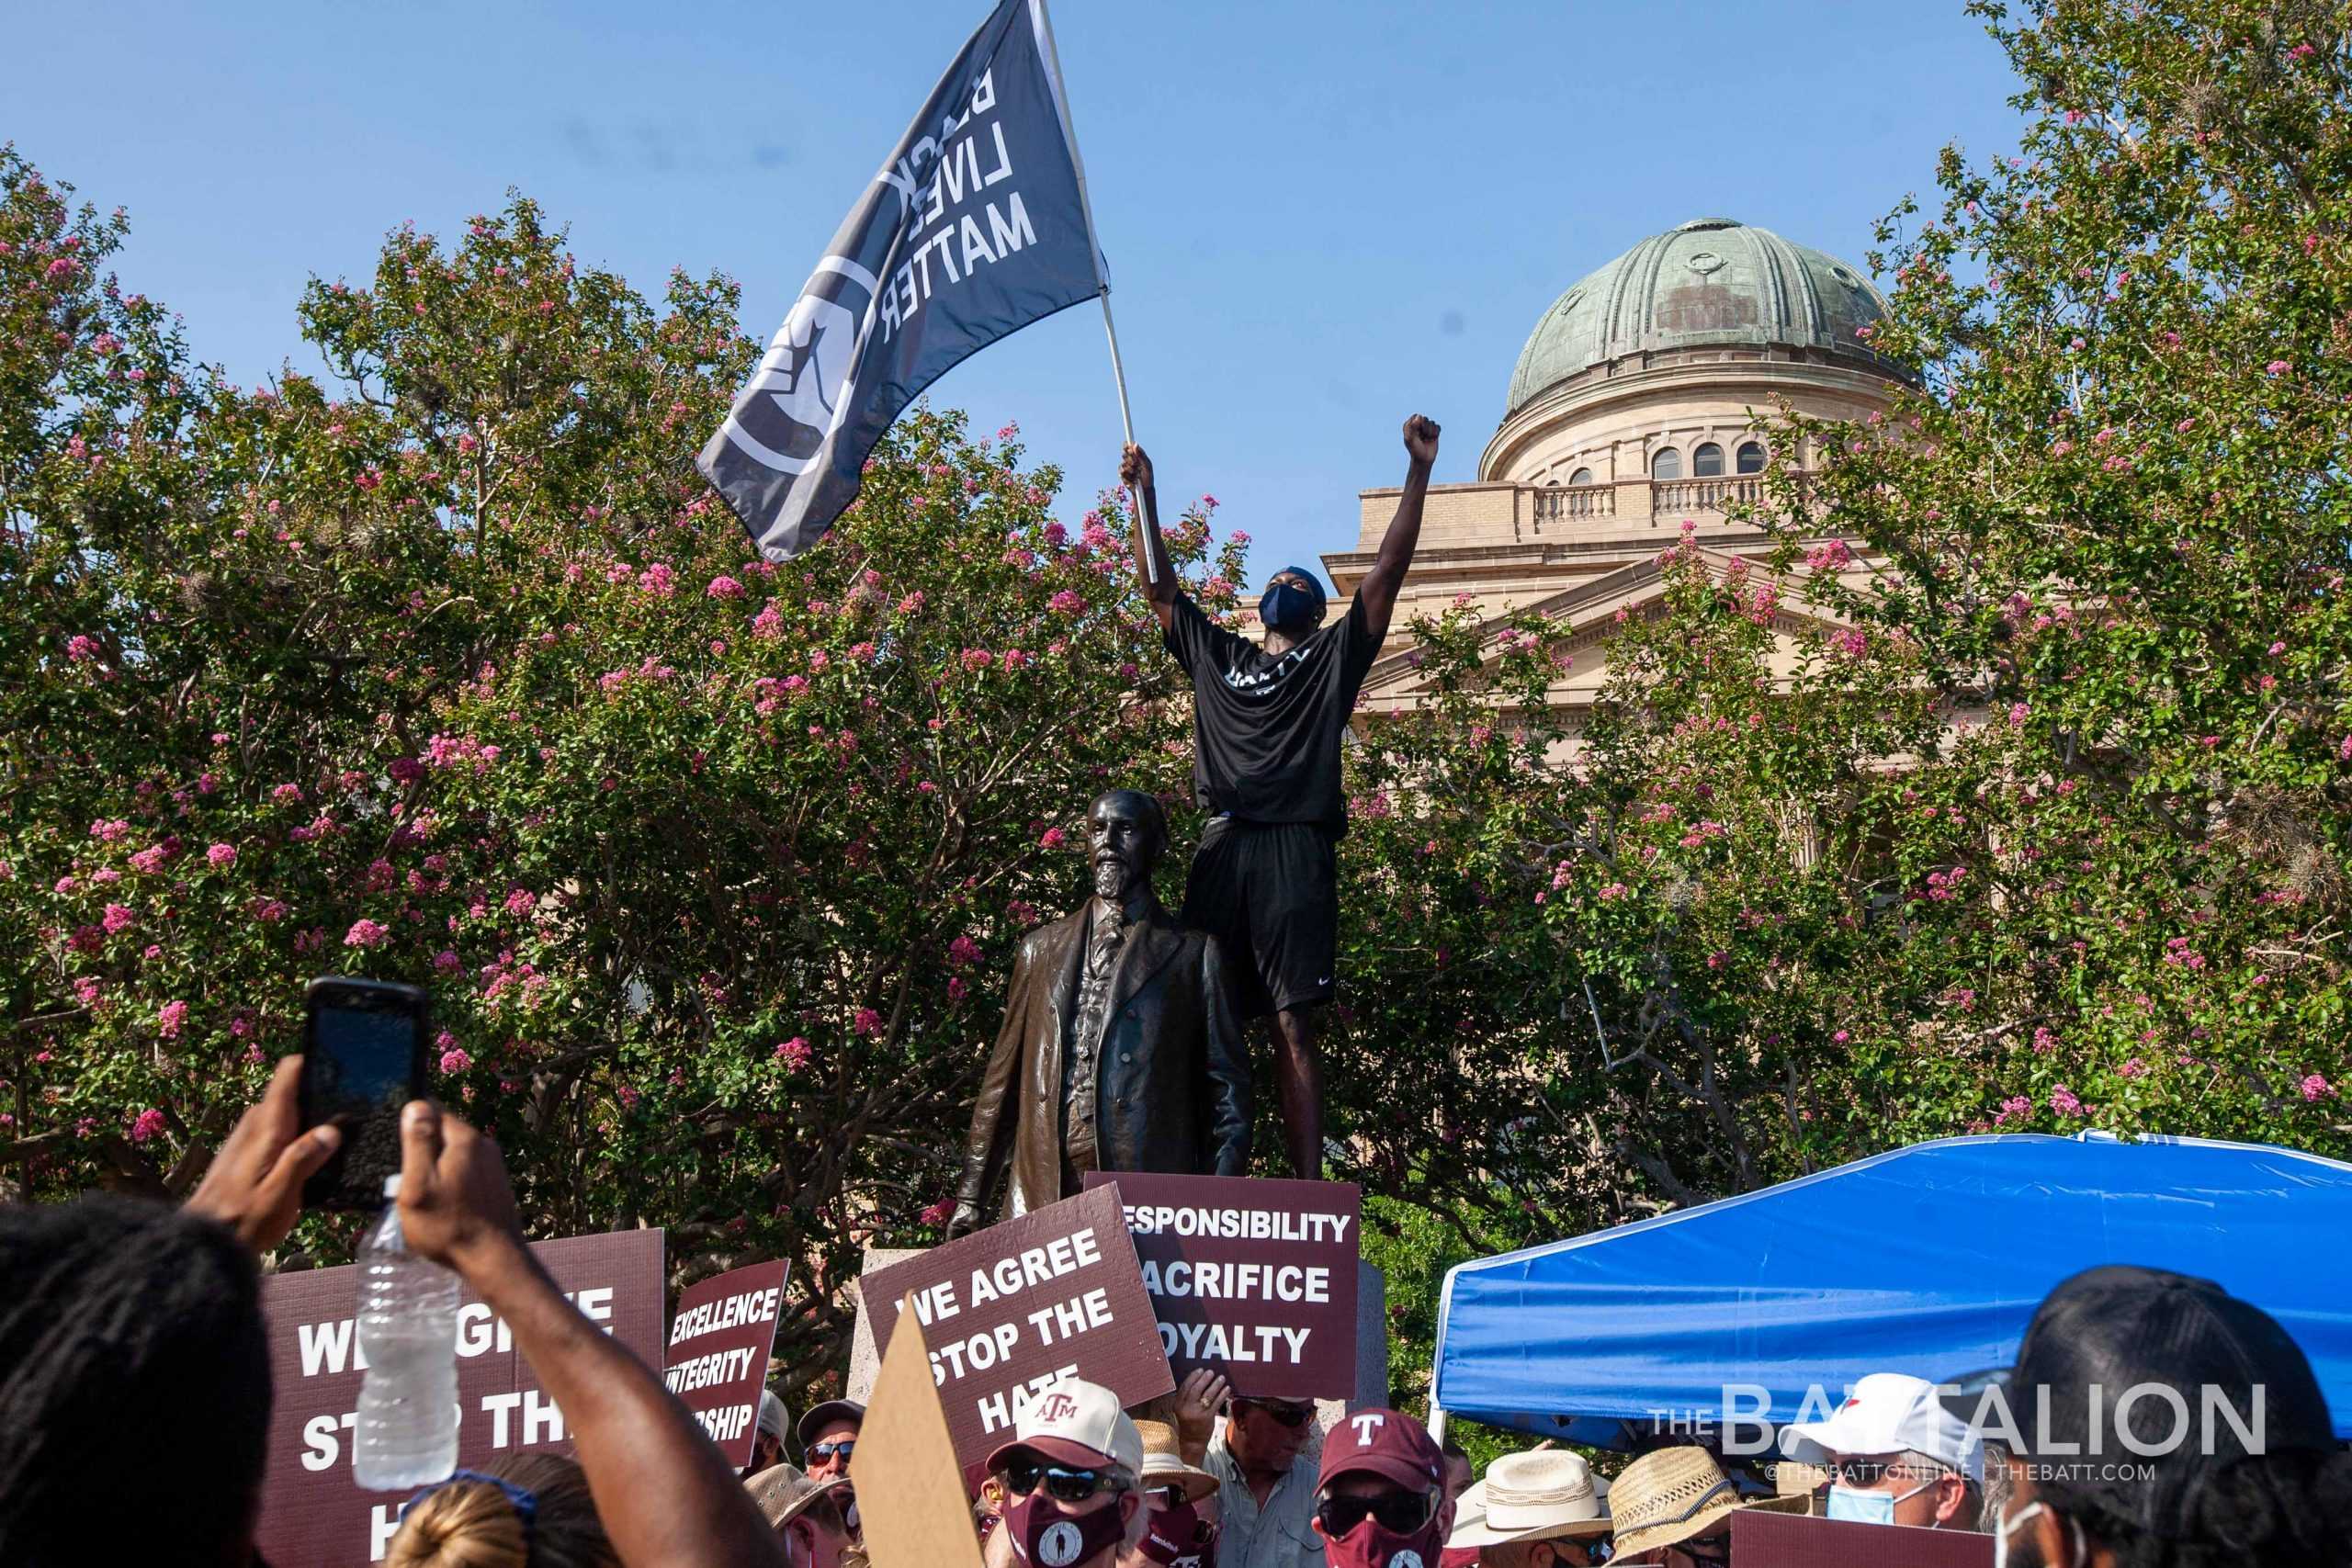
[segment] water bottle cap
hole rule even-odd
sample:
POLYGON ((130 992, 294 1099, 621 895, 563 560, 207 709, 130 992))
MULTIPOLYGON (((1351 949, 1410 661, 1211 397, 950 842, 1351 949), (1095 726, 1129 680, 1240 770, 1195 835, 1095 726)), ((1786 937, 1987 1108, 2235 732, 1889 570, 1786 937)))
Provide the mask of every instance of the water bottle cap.
POLYGON ((399 1193, 401 1183, 400 1174, 396 1172, 384 1178, 383 1195, 386 1200, 395 1200, 399 1193))

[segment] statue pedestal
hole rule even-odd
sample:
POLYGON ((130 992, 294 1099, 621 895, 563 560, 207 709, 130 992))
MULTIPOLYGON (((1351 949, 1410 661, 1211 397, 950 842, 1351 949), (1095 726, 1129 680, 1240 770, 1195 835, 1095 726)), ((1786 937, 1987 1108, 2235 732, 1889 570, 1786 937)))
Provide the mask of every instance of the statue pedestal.
MULTIPOLYGON (((1385 1406, 1388 1403, 1388 1356, 1385 1277, 1379 1269, 1360 1260, 1355 1390, 1349 1402, 1318 1401, 1318 1425, 1327 1431, 1350 1407, 1385 1406)), ((868 1400, 879 1365, 879 1355, 861 1293, 854 1334, 851 1362, 846 1383, 846 1398, 863 1403, 868 1400)), ((922 1249, 867 1247, 861 1268, 867 1272, 918 1256, 922 1249)))

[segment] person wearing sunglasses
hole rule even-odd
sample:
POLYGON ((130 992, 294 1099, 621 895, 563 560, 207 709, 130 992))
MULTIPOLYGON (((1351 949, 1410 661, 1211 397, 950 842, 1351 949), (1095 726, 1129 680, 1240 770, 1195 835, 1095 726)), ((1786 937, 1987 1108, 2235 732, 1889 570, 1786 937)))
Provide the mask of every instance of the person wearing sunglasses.
POLYGON ((815 1481, 839 1480, 842 1486, 835 1500, 854 1541, 862 1537, 854 1494, 849 1485, 850 1464, 865 1410, 864 1404, 844 1398, 820 1403, 806 1413, 797 1427, 797 1434, 802 1445, 805 1472, 815 1481))
POLYGON ((1784 1457, 1830 1472, 1826 1516, 1833 1519, 1966 1531, 1977 1529, 1984 1472, 1981 1438, 1940 1403, 1938 1385, 1918 1377, 1879 1371, 1858 1379, 1841 1405, 1825 1420, 1794 1423, 1782 1429, 1780 1441, 1784 1457))
POLYGON ((1203 1467, 1219 1481, 1220 1535, 1217 1551, 1217 1568, 1324 1568, 1324 1541, 1314 1532, 1312 1521, 1316 1497, 1314 1457, 1303 1451, 1313 1434, 1313 1403, 1264 1397, 1228 1397, 1223 1378, 1204 1379, 1200 1397, 1209 1409, 1225 1408, 1225 1417, 1204 1455, 1203 1467))
POLYGON ((1143 1461, 1141 1436, 1109 1388, 1074 1378, 1052 1385, 1021 1405, 1013 1439, 992 1451, 985 1464, 989 1474, 1001 1479, 1007 1497, 1001 1533, 1008 1536, 1017 1568, 1114 1568, 1122 1553, 1138 1545, 1146 1528, 1146 1502, 1137 1482, 1143 1461))
POLYGON ((1133 1550, 1121 1557, 1120 1568, 1213 1568, 1217 1533, 1217 1479, 1183 1460, 1177 1429, 1160 1421, 1137 1420, 1143 1455, 1138 1479, 1146 1503, 1145 1533, 1133 1550))
POLYGON ((1325 1438, 1313 1526, 1325 1543, 1329 1568, 1434 1568, 1452 1526, 1455 1506, 1445 1487, 1443 1455, 1423 1425, 1411 1416, 1395 1410, 1375 1408, 1351 1412, 1325 1438))

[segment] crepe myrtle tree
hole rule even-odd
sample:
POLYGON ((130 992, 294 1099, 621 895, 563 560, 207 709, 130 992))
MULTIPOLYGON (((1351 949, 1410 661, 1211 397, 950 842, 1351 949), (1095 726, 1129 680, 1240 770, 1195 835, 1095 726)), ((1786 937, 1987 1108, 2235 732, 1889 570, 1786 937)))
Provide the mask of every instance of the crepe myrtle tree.
MULTIPOLYGON (((763 564, 688 465, 754 359, 726 280, 675 277, 658 306, 575 258, 526 199, 444 242, 406 228, 389 236, 372 280, 311 284, 300 325, 333 373, 242 389, 190 362, 169 318, 101 272, 121 232, 10 153, 0 168, 0 473, 6 525, 0 545, 0 910, 8 1031, 0 1065, 0 1168, 14 1190, 53 1199, 92 1184, 178 1195, 298 1032, 303 982, 336 971, 413 981, 432 990, 434 1089, 501 1139, 537 1235, 662 1224, 680 1280, 766 1256, 793 1260, 803 1302, 779 1352, 808 1372, 845 1356, 849 1279, 869 1237, 933 1233, 1016 936, 1076 896, 1085 803, 1112 783, 1175 794, 1183 783, 1182 716, 1107 514, 1055 520, 1056 470, 1023 468, 1016 431, 976 440, 956 414, 912 412, 872 456, 863 495, 829 542, 786 567, 763 564)), ((1203 507, 1170 540, 1193 592, 1229 615, 1240 545, 1212 547, 1203 507)), ((349 1224, 311 1216, 285 1261, 346 1257, 349 1224)))

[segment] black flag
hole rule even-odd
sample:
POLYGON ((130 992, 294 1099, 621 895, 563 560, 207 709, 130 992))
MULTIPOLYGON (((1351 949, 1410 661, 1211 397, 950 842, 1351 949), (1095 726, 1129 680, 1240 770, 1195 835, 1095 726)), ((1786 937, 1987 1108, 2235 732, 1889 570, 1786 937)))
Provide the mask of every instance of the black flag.
POLYGON ((1098 295, 1104 284, 1041 0, 1004 0, 962 50, 831 242, 727 420, 700 453, 696 466, 741 520, 765 559, 785 561, 817 543, 858 493, 865 457, 903 408, 932 382, 975 351, 1035 321, 1098 295))

